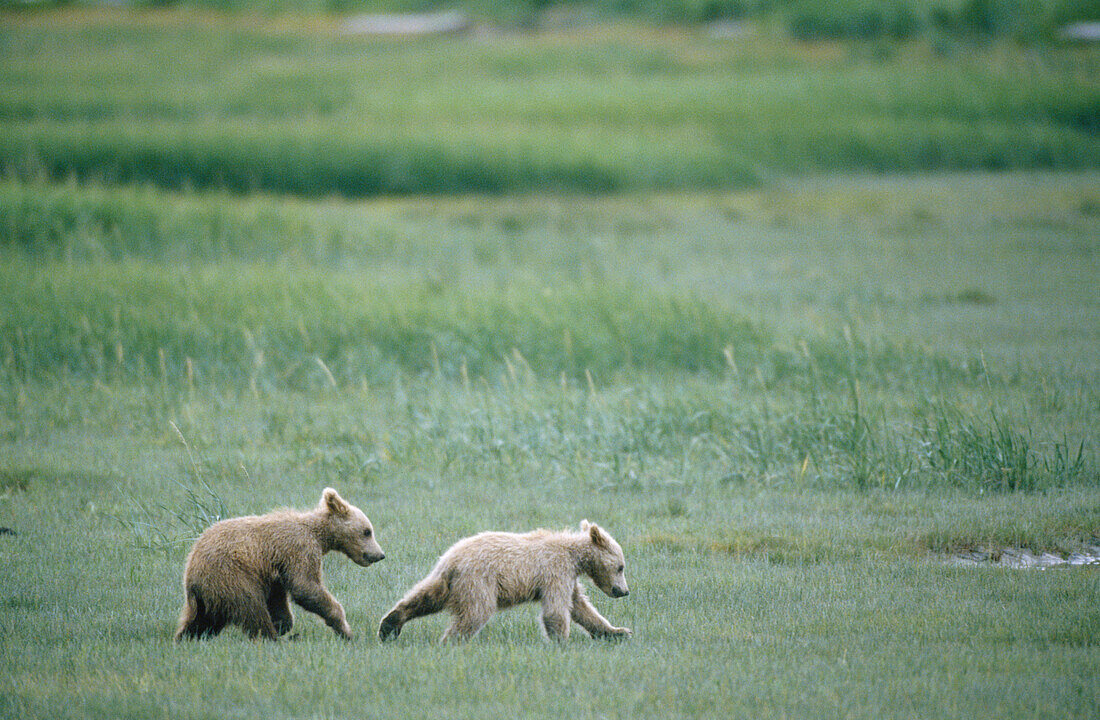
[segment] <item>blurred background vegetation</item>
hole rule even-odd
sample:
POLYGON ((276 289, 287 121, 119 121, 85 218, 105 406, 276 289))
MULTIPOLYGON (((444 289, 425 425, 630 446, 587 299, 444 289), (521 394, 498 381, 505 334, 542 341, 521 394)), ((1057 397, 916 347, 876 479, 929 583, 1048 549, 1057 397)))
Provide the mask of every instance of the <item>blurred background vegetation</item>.
MULTIPOLYGON (((749 187, 780 175, 849 171, 1084 169, 1100 166, 1100 61, 1091 46, 1058 39, 1055 27, 1096 14, 1096 3, 982 1, 978 3, 857 2, 771 2, 750 5, 595 4, 563 28, 520 37, 513 10, 527 8, 545 21, 579 6, 471 5, 479 24, 460 38, 415 39, 363 37, 348 32, 337 15, 261 19, 250 13, 186 19, 154 13, 9 13, 2 34, 7 53, 0 85, 0 162, 9 178, 155 185, 160 188, 354 197, 459 193, 582 192, 749 187), (719 17, 749 17, 744 26, 690 24, 659 27, 636 20, 699 21, 719 17), (631 22, 586 22, 611 13, 631 22)), ((365 4, 339 10, 434 9, 437 5, 365 4)), ((314 9, 297 4, 246 8, 281 13, 314 9)))
POLYGON ((878 38, 902 39, 937 34, 966 37, 1008 37, 1031 41, 1053 37, 1066 23, 1100 19, 1096 0, 835 0, 827 3, 820 0, 591 0, 575 2, 551 0, 118 0, 99 3, 82 0, 0 0, 0 7, 45 7, 103 5, 139 7, 191 7, 227 11, 254 11, 268 13, 376 13, 462 11, 479 20, 518 25, 534 25, 556 14, 593 19, 633 18, 664 23, 700 23, 749 19, 785 26, 793 36, 801 39, 878 38))

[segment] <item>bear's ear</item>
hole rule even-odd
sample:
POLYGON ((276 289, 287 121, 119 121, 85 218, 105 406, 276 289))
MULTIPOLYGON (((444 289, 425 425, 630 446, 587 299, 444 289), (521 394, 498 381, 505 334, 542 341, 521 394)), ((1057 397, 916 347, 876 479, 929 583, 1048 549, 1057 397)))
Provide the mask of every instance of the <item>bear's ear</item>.
POLYGON ((591 523, 587 519, 583 519, 580 524, 580 528, 582 532, 587 533, 591 525, 591 523))
POLYGON ((325 488, 322 494, 321 503, 321 507, 334 515, 345 516, 350 512, 350 507, 347 503, 338 493, 334 488, 325 488))
POLYGON ((594 546, 603 549, 610 549, 610 544, 607 536, 597 524, 589 524, 587 531, 594 546))

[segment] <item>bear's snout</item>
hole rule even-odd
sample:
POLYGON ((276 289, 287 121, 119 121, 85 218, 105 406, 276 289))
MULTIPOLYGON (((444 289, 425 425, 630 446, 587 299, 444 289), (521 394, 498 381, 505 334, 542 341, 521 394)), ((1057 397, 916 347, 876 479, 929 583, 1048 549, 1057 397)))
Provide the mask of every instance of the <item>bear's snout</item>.
POLYGON ((363 564, 368 565, 382 560, 386 557, 384 552, 380 552, 376 553, 364 553, 363 558, 363 564))
POLYGON ((617 598, 625 597, 629 595, 629 589, 623 589, 616 587, 612 587, 612 597, 617 598))

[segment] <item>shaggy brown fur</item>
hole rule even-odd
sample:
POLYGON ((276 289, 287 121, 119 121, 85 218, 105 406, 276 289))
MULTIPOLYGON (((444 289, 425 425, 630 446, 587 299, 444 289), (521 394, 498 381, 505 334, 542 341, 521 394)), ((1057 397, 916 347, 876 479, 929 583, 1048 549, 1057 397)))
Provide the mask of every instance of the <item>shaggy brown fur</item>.
POLYGON ((412 588, 381 622, 378 635, 384 641, 397 637, 407 621, 445 609, 452 613, 454 619, 442 639, 468 639, 478 632, 497 610, 530 601, 541 602, 541 624, 549 638, 565 641, 568 637, 571 619, 595 637, 623 637, 631 635, 630 629, 612 626, 592 605, 578 580, 580 574, 588 575, 603 592, 612 597, 623 597, 629 593, 624 574, 624 559, 621 547, 602 528, 585 520, 581 524, 581 532, 554 532, 539 530, 525 534, 486 532, 461 540, 444 553, 430 574, 412 588))
POLYGON ((279 510, 260 516, 248 516, 221 521, 208 528, 196 541, 187 558, 184 579, 185 602, 175 636, 176 641, 215 635, 228 624, 236 624, 252 638, 275 639, 291 630, 294 622, 287 595, 305 609, 320 616, 340 637, 353 638, 342 607, 322 583, 322 555, 331 550, 339 550, 359 565, 367 566, 386 557, 375 539, 371 523, 362 511, 346 502, 334 489, 325 488, 318 506, 312 511, 279 510))

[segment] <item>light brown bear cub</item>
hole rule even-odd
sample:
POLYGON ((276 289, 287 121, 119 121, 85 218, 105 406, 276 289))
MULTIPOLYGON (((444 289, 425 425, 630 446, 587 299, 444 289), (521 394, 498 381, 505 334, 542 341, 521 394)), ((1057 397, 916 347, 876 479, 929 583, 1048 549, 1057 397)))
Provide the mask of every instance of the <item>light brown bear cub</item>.
POLYGON ((291 630, 294 622, 287 595, 307 610, 320 616, 340 637, 353 638, 342 607, 322 584, 322 555, 336 549, 363 567, 386 557, 376 540, 370 521, 361 510, 345 501, 333 488, 324 489, 319 505, 311 511, 278 510, 264 515, 234 518, 215 523, 197 539, 187 558, 184 579, 185 601, 175 638, 179 640, 216 635, 228 624, 236 624, 252 638, 275 639, 291 630))
POLYGON ((570 618, 595 637, 625 637, 631 635, 630 629, 612 626, 591 604, 578 579, 581 574, 587 575, 603 592, 612 597, 624 597, 629 592, 624 573, 624 554, 618 543, 598 526, 585 520, 581 524, 581 532, 554 532, 539 530, 524 534, 486 532, 459 541, 443 554, 430 574, 414 586, 380 622, 379 637, 384 641, 397 637, 403 625, 410 620, 446 609, 454 616, 442 639, 467 640, 480 630, 497 610, 530 601, 541 602, 541 622, 550 639, 565 641, 569 636, 570 618))

